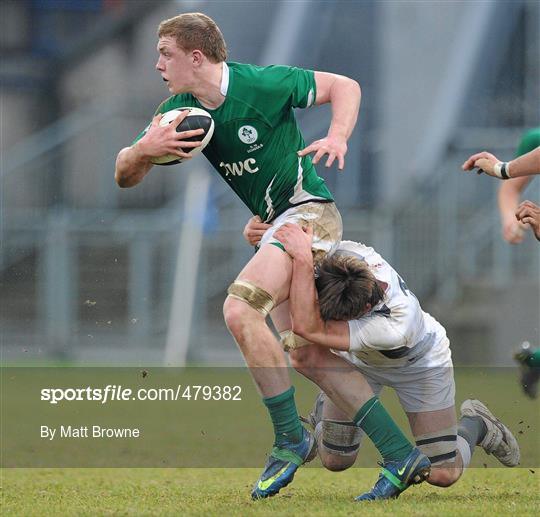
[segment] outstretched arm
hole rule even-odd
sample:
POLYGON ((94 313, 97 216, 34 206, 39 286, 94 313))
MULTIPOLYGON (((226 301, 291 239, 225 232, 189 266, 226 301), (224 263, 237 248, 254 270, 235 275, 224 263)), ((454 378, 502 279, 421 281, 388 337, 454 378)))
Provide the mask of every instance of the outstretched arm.
POLYGON ((462 170, 471 170, 478 167, 479 172, 484 172, 491 176, 501 179, 505 179, 535 175, 540 173, 540 146, 530 152, 516 158, 509 162, 502 162, 495 156, 485 151, 471 156, 466 160, 462 166, 462 170))
POLYGON ((309 227, 305 232, 299 226, 292 224, 286 224, 279 228, 273 236, 284 245, 286 251, 293 258, 293 268, 289 299, 293 332, 310 342, 324 347, 339 350, 349 350, 349 327, 346 321, 323 321, 320 314, 314 277, 314 267, 311 249, 312 237, 312 231, 309 227))
POLYGON ((347 151, 347 143, 356 123, 360 106, 361 96, 361 89, 357 82, 344 76, 323 72, 315 72, 315 78, 317 93, 315 104, 321 104, 330 103, 332 108, 332 119, 327 136, 314 142, 298 152, 299 157, 314 152, 313 163, 317 164, 324 155, 328 155, 325 166, 330 167, 337 158, 339 170, 343 170, 345 162, 344 158, 347 151))

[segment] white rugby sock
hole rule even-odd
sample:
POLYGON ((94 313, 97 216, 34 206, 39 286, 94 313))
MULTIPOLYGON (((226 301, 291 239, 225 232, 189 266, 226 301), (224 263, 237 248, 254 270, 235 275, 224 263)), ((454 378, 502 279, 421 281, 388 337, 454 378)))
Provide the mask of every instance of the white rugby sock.
POLYGON ((463 469, 467 468, 470 463, 472 456, 470 446, 465 438, 458 434, 457 439, 456 446, 461 456, 463 465, 463 469))

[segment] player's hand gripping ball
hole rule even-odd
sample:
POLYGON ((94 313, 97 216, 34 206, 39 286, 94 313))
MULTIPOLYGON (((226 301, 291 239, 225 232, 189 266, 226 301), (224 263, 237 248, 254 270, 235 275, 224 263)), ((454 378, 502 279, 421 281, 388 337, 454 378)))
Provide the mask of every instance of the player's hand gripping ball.
MULTIPOLYGON (((164 126, 174 121, 182 111, 188 110, 189 114, 176 128, 177 132, 193 130, 203 128, 204 134, 187 138, 183 141, 201 141, 200 147, 181 149, 192 156, 199 154, 207 145, 212 137, 214 130, 214 122, 210 114, 203 109, 192 107, 173 109, 165 113, 160 121, 160 126, 164 126)), ((181 163, 183 159, 174 155, 166 155, 164 156, 152 158, 152 163, 159 165, 171 165, 181 163)))

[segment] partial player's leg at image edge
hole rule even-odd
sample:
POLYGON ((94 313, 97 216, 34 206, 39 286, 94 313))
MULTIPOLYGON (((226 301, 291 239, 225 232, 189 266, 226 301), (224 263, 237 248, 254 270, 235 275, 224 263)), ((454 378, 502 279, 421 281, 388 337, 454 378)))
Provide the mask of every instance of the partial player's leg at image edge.
POLYGON ((521 345, 519 349, 514 356, 515 360, 519 364, 521 373, 520 376, 520 383, 524 394, 533 399, 537 398, 538 392, 538 385, 540 378, 540 348, 534 349, 533 350, 529 342, 525 341, 521 345))

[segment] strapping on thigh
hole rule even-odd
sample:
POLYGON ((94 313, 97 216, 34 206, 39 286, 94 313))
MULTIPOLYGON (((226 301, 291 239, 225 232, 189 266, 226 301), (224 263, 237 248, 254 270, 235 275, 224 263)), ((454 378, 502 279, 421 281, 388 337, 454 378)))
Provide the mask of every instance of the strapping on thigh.
POLYGON ((268 292, 248 281, 240 280, 235 280, 228 288, 227 292, 230 297, 237 299, 246 303, 251 307, 266 317, 275 306, 275 301, 271 295, 268 292))

